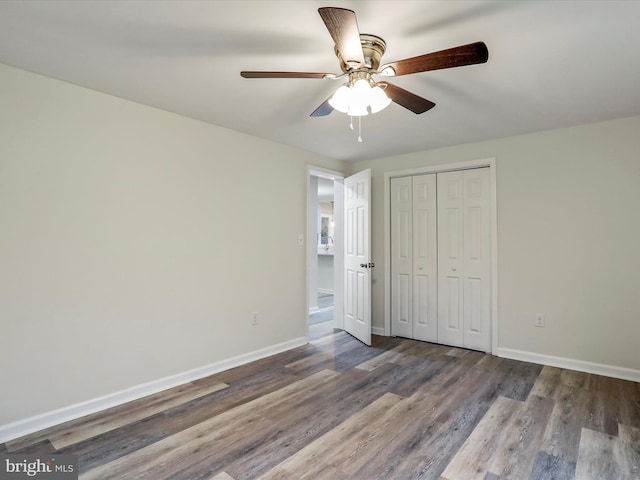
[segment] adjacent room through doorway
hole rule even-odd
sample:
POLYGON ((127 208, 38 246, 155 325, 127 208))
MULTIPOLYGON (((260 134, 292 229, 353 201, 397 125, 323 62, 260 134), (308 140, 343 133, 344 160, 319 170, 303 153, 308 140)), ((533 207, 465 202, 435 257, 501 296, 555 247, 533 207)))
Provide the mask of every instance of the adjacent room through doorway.
POLYGON ((310 243, 313 242, 314 249, 310 249, 312 257, 310 262, 315 264, 312 273, 315 278, 310 283, 309 335, 311 341, 333 332, 334 326, 334 310, 335 268, 334 264, 335 250, 335 231, 334 182, 331 178, 313 177, 312 186, 316 193, 315 208, 310 208, 310 216, 313 209, 315 215, 309 220, 316 223, 316 232, 314 237, 310 237, 310 243))
POLYGON ((307 251, 308 275, 307 288, 309 311, 308 321, 309 333, 309 340, 314 340, 334 332, 335 328, 342 329, 342 292, 343 288, 342 275, 343 256, 342 237, 343 205, 342 201, 343 179, 335 173, 309 170, 308 209, 308 239, 307 251))

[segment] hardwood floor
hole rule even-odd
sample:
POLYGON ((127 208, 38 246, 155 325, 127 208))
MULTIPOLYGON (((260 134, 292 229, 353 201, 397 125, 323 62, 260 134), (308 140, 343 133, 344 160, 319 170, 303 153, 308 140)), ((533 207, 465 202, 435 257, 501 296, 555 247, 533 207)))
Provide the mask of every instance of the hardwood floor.
POLYGON ((0 446, 0 452, 78 454, 81 479, 263 480, 420 479, 453 480, 640 479, 640 384, 500 358, 478 352, 410 340, 374 336, 374 345, 369 349, 345 333, 329 331, 309 345, 221 373, 146 398, 17 439, 0 446))

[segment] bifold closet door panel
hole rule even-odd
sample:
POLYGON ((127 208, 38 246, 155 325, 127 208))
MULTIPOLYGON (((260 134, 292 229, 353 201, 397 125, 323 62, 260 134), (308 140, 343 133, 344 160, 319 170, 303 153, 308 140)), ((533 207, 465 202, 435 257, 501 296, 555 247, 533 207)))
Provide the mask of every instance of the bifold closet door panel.
POLYGON ((450 345, 464 346, 463 310, 464 306, 464 282, 463 241, 464 225, 463 218, 464 214, 463 205, 463 171, 437 173, 438 235, 438 342, 450 345))
POLYGON ((464 304, 463 308, 464 342, 464 347, 490 352, 491 336, 491 226, 491 187, 489 167, 463 171, 464 239, 463 253, 464 273, 464 304))
POLYGON ((391 304, 391 323, 392 335, 413 338, 413 329, 412 320, 413 316, 412 269, 413 244, 412 177, 391 178, 390 190, 391 194, 391 293, 392 300, 391 304))
POLYGON ((413 278, 413 338, 418 340, 438 342, 437 305, 438 280, 437 275, 437 183, 435 174, 412 176, 413 208, 413 260, 412 264, 413 278))

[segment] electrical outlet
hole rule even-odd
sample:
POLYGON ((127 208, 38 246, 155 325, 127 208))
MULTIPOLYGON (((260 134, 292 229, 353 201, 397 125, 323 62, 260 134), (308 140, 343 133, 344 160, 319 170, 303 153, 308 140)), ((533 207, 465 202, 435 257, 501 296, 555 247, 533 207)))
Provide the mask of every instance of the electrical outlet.
POLYGON ((537 313, 535 323, 536 327, 545 327, 545 314, 543 313, 537 313))
POLYGON ((258 325, 258 312, 252 312, 251 317, 251 324, 254 325, 258 325))

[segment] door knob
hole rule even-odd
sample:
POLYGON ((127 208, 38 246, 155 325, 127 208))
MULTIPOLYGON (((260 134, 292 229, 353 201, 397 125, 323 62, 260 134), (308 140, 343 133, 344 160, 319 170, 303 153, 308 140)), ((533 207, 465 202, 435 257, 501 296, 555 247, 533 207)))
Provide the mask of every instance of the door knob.
POLYGON ((370 263, 366 264, 365 263, 361 263, 360 266, 362 268, 374 268, 374 263, 370 263))
POLYGON ((456 271, 457 269, 454 265, 452 268, 452 271, 456 271))
POLYGON ((361 263, 360 266, 362 268, 368 268, 368 265, 364 263, 361 263))
POLYGON ((423 266, 421 265, 419 265, 418 268, 419 270, 423 270, 423 266))

